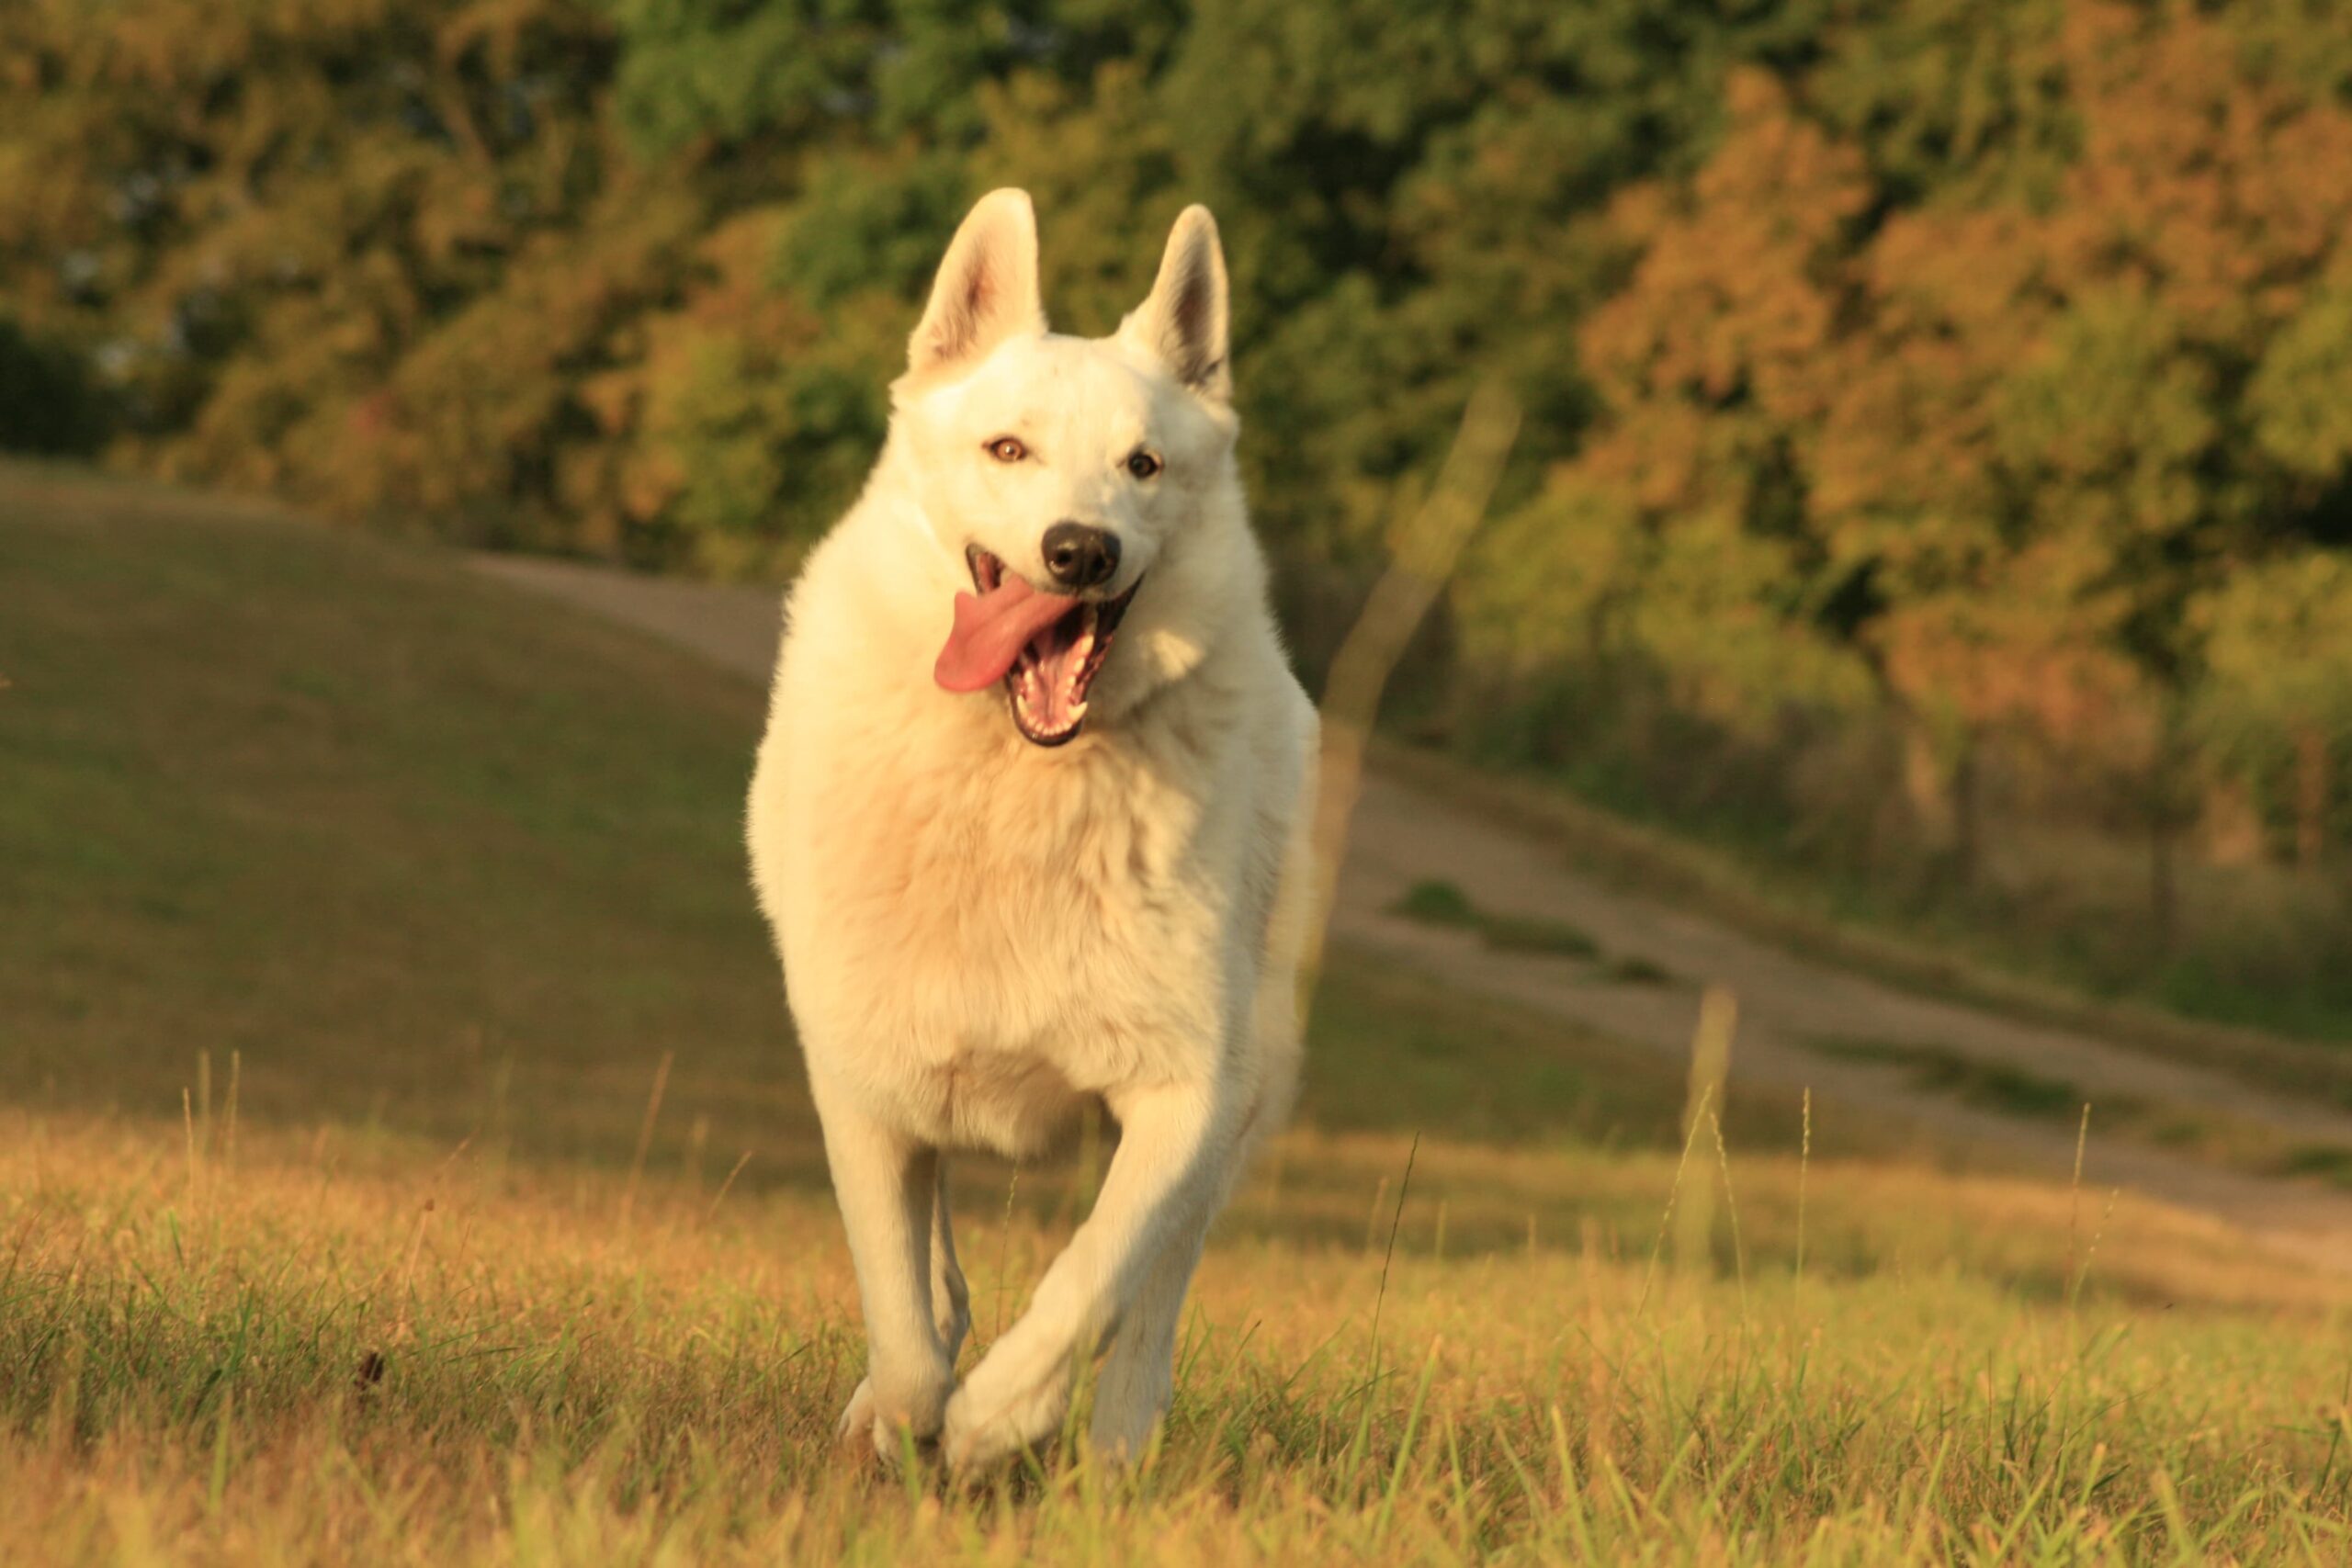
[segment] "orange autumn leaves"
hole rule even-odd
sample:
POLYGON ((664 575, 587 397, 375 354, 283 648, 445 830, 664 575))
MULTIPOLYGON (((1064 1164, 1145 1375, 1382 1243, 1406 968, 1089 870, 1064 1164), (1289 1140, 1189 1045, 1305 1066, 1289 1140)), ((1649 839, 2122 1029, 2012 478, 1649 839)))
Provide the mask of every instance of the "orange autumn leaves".
MULTIPOLYGON (((2052 10, 2036 54, 2057 88, 2048 124, 1983 132, 1925 188, 1874 164, 1887 147, 1841 130, 1838 79, 1736 72, 1725 89, 1724 140, 1695 174, 1621 193, 1610 221, 1628 257, 1624 287, 1586 320, 1577 346, 1603 411, 1577 457, 1555 468, 1535 502, 1496 531, 1517 570, 1473 571, 1463 606, 1489 651, 1527 663, 1613 642, 1680 673, 1679 688, 1733 705, 1756 696, 1759 660, 1803 698, 1894 704, 1959 749, 1967 736, 2001 728, 2130 771, 2144 766, 2185 706, 2259 677, 2260 660, 2204 657, 2215 637, 2262 640, 2246 601, 2344 555, 2308 519, 2352 453, 2352 350, 2327 326, 2352 326, 2352 115, 2334 100, 2258 74, 2222 22, 2185 10, 2079 4, 2052 10)), ((2352 668, 2325 653, 2275 709, 2324 708, 2352 690, 2352 668)))

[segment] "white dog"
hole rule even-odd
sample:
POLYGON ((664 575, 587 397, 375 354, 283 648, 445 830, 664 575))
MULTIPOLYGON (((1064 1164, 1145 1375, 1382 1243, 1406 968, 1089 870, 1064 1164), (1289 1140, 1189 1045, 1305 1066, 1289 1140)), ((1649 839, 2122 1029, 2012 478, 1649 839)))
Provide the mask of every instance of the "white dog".
POLYGON ((1098 1453, 1136 1456, 1169 1404, 1179 1314, 1208 1227, 1253 1143, 1286 1115, 1299 1060, 1293 996, 1308 888, 1306 815, 1317 722, 1282 651, 1235 465, 1225 264, 1214 219, 1196 206, 1177 220, 1151 294, 1108 339, 1050 334, 1039 301, 1035 218, 1025 193, 1001 189, 978 202, 954 237, 893 393, 891 432, 864 495, 812 555, 792 592, 748 821, 755 881, 782 955, 862 1296, 870 1358, 842 1428, 894 1458, 904 1432, 940 1441, 952 1466, 978 1466, 1059 1429, 1080 1362, 1106 1348, 1090 1434, 1098 1453), (1091 1102, 1117 1122, 1120 1142, 1092 1213, 1039 1283, 1031 1307, 956 1387, 953 1370, 969 1317, 951 1235, 942 1150, 975 1146, 1022 1158, 1044 1153, 1091 1102))

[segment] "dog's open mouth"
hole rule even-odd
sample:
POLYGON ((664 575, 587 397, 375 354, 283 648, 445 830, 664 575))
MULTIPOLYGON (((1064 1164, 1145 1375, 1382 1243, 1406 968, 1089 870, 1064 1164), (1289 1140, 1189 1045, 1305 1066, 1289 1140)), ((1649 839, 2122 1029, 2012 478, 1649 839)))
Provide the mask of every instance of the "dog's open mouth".
POLYGON ((975 692, 1000 681, 1005 685, 1014 723, 1025 739, 1041 746, 1060 746, 1078 736, 1086 716, 1088 694, 1109 652, 1115 632, 1141 581, 1114 599, 1085 599, 1045 593, 1005 569, 1001 559, 973 546, 966 554, 977 593, 956 595, 954 625, 934 665, 934 680, 951 692, 975 692))

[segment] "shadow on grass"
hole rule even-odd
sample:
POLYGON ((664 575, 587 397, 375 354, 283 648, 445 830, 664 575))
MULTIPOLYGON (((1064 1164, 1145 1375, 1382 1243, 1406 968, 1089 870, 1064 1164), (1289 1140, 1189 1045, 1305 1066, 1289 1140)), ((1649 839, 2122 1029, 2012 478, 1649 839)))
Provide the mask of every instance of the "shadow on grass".
MULTIPOLYGON (((1822 1036, 1804 1042, 1812 1051, 1838 1060, 1885 1065, 1904 1068, 1915 1087, 1952 1096, 1967 1103, 2022 1118, 2069 1121, 2078 1118, 2092 1097, 2070 1080, 2047 1077, 2005 1064, 1979 1061, 1939 1048, 1882 1040, 1822 1036)), ((2102 1103, 2118 1111, 2137 1109, 2136 1101, 2119 1100, 2102 1103)))
POLYGON ((1675 976, 1651 960, 1630 955, 1607 955, 1599 941, 1572 923, 1548 917, 1495 912, 1480 908, 1458 885, 1440 878, 1417 881, 1386 912, 1421 924, 1470 931, 1495 951, 1595 963, 1607 978, 1623 984, 1662 985, 1674 983, 1675 976))

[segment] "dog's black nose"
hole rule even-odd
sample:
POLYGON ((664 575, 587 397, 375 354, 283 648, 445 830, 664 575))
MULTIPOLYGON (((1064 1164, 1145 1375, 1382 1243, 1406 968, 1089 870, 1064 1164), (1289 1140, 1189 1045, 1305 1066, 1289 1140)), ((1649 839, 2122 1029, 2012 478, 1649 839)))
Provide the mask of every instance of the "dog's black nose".
POLYGON ((1058 523, 1046 530, 1042 540, 1043 558, 1047 570, 1057 584, 1075 590, 1095 586, 1106 581, 1116 572, 1122 549, 1117 535, 1103 529, 1067 521, 1058 523))

